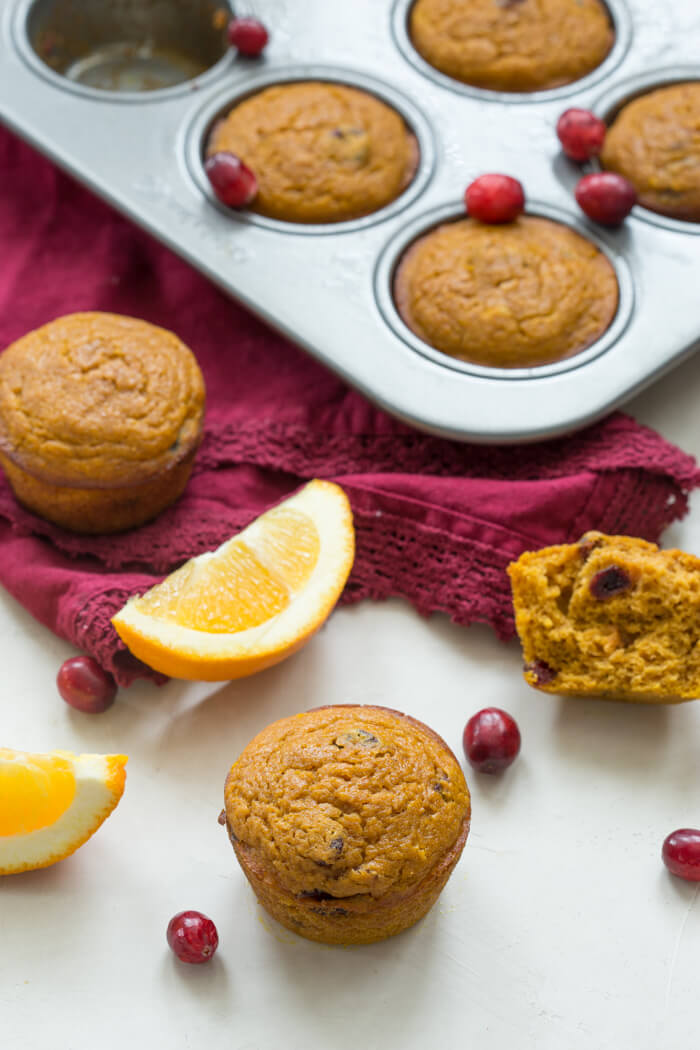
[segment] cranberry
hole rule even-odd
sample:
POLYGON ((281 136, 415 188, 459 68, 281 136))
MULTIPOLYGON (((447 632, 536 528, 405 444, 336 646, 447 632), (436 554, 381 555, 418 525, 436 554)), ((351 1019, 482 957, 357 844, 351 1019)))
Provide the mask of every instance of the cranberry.
POLYGON ((598 155, 602 148, 607 129, 605 123, 588 110, 576 108, 570 108, 561 115, 556 126, 556 132, 565 154, 571 159, 580 163, 598 155))
POLYGON ((207 962, 214 954, 218 945, 218 935, 216 927, 212 920, 196 910, 186 910, 175 915, 170 921, 167 928, 167 942, 177 957, 182 961, 187 963, 196 964, 207 962))
POLYGON ((463 743, 465 754, 469 762, 477 771, 491 774, 499 772, 508 767, 519 753, 521 742, 520 733, 516 722, 509 714, 499 708, 487 708, 481 710, 467 722, 463 736, 463 743))
POLYGON ((595 574, 590 581, 589 586, 590 591, 594 598, 602 600, 624 593, 632 588, 633 583, 629 575, 624 569, 614 565, 606 568, 595 574))
POLYGON ((512 222, 523 212, 525 203, 524 191, 520 182, 510 176, 499 174, 485 174, 474 180, 465 190, 465 204, 469 215, 481 222, 491 224, 499 224, 512 222))
POLYGON ((269 39, 268 31, 260 21, 252 17, 237 17, 230 20, 227 31, 229 43, 242 54, 251 57, 256 57, 263 51, 269 39))
POLYGON ((663 844, 662 851, 662 860, 671 873, 681 878, 691 881, 700 881, 700 830, 686 828, 677 830, 668 835, 663 844))
POLYGON ((72 707, 86 713, 101 713, 113 705, 117 692, 117 687, 113 677, 107 672, 90 656, 82 655, 65 660, 58 672, 56 682, 61 697, 72 707))
POLYGON ((533 673, 538 684, 547 684, 555 679, 557 672, 545 661, 539 659, 525 665, 525 670, 533 673))
POLYGON ((224 151, 220 151, 209 157, 205 163, 205 171, 218 198, 226 205, 233 208, 239 208, 250 204, 257 194, 258 188, 256 176, 238 157, 231 153, 224 151))
POLYGON ((610 226, 617 226, 629 215, 637 200, 636 190, 630 181, 623 176, 612 172, 600 172, 587 175, 580 179, 576 187, 575 196, 578 204, 589 218, 603 225, 610 226))

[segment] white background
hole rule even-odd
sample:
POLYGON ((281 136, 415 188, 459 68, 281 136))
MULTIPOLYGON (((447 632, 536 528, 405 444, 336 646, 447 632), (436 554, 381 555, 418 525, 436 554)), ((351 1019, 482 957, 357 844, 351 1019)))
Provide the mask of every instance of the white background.
MULTIPOLYGON (((126 792, 114 815, 79 852, 51 869, 0 879, 0 1045, 9 1050, 118 1050, 133 1048, 260 1050, 352 1050, 477 1047, 481 1050, 659 1050, 684 1045, 697 1026, 700 920, 696 886, 669 876, 659 858, 664 835, 678 827, 700 825, 700 705, 663 708, 553 698, 530 690, 521 679, 519 646, 499 643, 486 627, 459 628, 440 615, 425 621, 400 601, 340 610, 307 648, 286 663, 249 680, 220 686, 172 682, 162 688, 140 683, 121 693, 112 710, 94 717, 71 711, 55 691, 55 672, 73 650, 36 623, 10 598, 0 593, 2 744, 26 750, 125 751, 130 755, 126 792), (258 909, 218 820, 227 770, 249 738, 270 721, 316 705, 342 702, 386 704, 424 719, 460 753, 463 724, 480 706, 501 705, 517 718, 524 738, 521 756, 501 779, 466 773, 473 797, 473 828, 462 858, 437 906, 416 928, 381 944, 360 948, 324 947, 305 941, 279 927, 258 909), (200 909, 216 920, 220 949, 210 965, 186 967, 171 955, 164 937, 170 915, 184 908, 200 909)), ((700 359, 696 357, 629 406, 636 416, 695 454, 700 454, 700 359)), ((664 540, 700 555, 700 492, 687 519, 667 531, 664 540)))

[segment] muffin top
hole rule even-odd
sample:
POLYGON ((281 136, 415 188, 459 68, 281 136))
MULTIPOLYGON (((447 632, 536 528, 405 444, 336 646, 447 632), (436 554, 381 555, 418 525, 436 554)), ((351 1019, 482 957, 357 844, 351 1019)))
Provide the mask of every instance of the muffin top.
POLYGON ((602 0, 416 0, 410 15, 410 33, 416 50, 434 67, 455 79, 486 89, 510 92, 528 92, 553 88, 572 82, 588 74, 604 60, 614 43, 614 29, 608 12, 602 0))
POLYGON ((563 224, 532 216, 523 216, 512 223, 493 227, 468 218, 437 227, 409 247, 397 269, 394 287, 395 303, 406 324, 425 342, 447 354, 465 361, 501 368, 532 367, 573 355, 593 343, 609 326, 616 313, 618 298, 617 280, 611 262, 593 244, 563 224))
POLYGON ((419 881, 456 842, 470 816, 470 800, 464 776, 453 754, 439 736, 418 721, 388 709, 370 706, 338 706, 320 708, 275 722, 254 738, 228 773, 225 789, 225 810, 230 833, 274 873, 284 889, 296 895, 325 894, 341 898, 362 894, 376 898, 403 891, 419 881))
POLYGON ((193 353, 172 333, 138 319, 97 312, 66 315, 23 336, 0 355, 0 449, 21 468, 52 484, 100 487, 146 481, 189 455, 199 440, 204 407, 204 382, 193 353))
POLYGON ((356 218, 374 212, 394 200, 413 178, 418 160, 417 142, 398 113, 372 94, 334 82, 296 82, 270 87, 237 104, 214 128, 206 152, 230 151, 252 168, 258 180, 258 194, 250 208, 266 216, 297 223, 332 223, 356 218))
POLYGON ((663 87, 636 98, 623 107, 608 131, 601 155, 603 168, 620 173, 630 180, 636 188, 640 205, 656 212, 687 221, 700 221, 700 82, 696 81, 663 87))

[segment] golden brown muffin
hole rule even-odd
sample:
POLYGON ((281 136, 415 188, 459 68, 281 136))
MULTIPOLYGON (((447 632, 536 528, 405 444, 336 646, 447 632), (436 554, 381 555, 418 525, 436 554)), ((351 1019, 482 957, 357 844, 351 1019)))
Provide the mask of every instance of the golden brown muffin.
POLYGON ((368 215, 395 200, 412 179, 418 163, 417 141, 397 112, 368 92, 336 83, 309 81, 269 87, 238 104, 214 127, 207 149, 208 156, 221 150, 235 154, 255 172, 259 188, 251 209, 263 215, 296 223, 334 223, 368 215))
POLYGON ((601 0, 417 0, 411 10, 409 28, 415 49, 434 67, 457 80, 485 89, 509 92, 530 92, 554 88, 580 79, 601 64, 613 46, 614 30, 607 8, 601 0))
POLYGON ((423 917, 434 903, 461 855, 469 831, 470 799, 462 771, 450 749, 437 734, 413 718, 383 707, 345 705, 321 708, 277 721, 256 736, 230 770, 225 785, 225 819, 236 855, 262 906, 283 925, 307 938, 328 943, 371 943, 402 931, 423 917))
POLYGON ((442 352, 462 360, 499 368, 516 368, 540 365, 576 354, 595 342, 611 324, 618 305, 618 286, 613 267, 605 255, 590 242, 563 224, 525 215, 514 222, 497 226, 485 225, 468 218, 440 226, 417 240, 405 253, 397 269, 394 285, 395 302, 404 321, 421 339, 442 352))
POLYGON ((672 703, 700 697, 700 559, 678 550, 659 550, 656 545, 634 538, 589 532, 576 544, 559 545, 524 554, 509 567, 517 628, 523 648, 526 681, 534 687, 549 693, 655 703, 672 703))
POLYGON ((639 204, 655 212, 682 220, 700 222, 700 81, 676 84, 652 91, 633 100, 621 109, 608 131, 600 159, 605 169, 622 174, 632 182, 637 191, 639 204))
POLYGON ((8 347, 0 357, 0 461, 18 500, 42 517, 71 530, 87 533, 106 533, 130 528, 154 517, 180 495, 188 479, 201 435, 205 393, 202 375, 191 351, 171 332, 137 319, 105 313, 79 313, 65 316, 31 332, 8 347))

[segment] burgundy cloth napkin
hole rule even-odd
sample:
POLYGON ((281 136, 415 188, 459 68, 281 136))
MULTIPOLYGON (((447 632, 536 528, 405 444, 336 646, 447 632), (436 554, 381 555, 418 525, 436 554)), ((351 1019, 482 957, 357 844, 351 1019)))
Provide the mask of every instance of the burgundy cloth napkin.
POLYGON ((208 387, 205 435, 191 480, 182 498, 152 523, 118 536, 78 537, 41 520, 17 504, 4 478, 0 478, 0 582, 42 623, 100 661, 123 685, 140 676, 159 677, 127 653, 110 624, 110 618, 131 594, 145 590, 187 558, 213 548, 262 511, 312 477, 332 478, 344 486, 352 503, 357 530, 357 558, 343 601, 402 596, 425 614, 441 609, 458 623, 488 622, 503 639, 514 633, 510 594, 505 567, 525 549, 574 540, 590 528, 657 539, 664 527, 687 510, 687 493, 700 482, 694 459, 620 413, 573 436, 529 446, 501 448, 460 444, 418 433, 390 418, 224 295, 175 256, 127 222, 7 132, 0 130, 2 189, 0 199, 0 347, 61 314, 82 310, 105 310, 137 316, 174 330, 196 353, 208 387))

